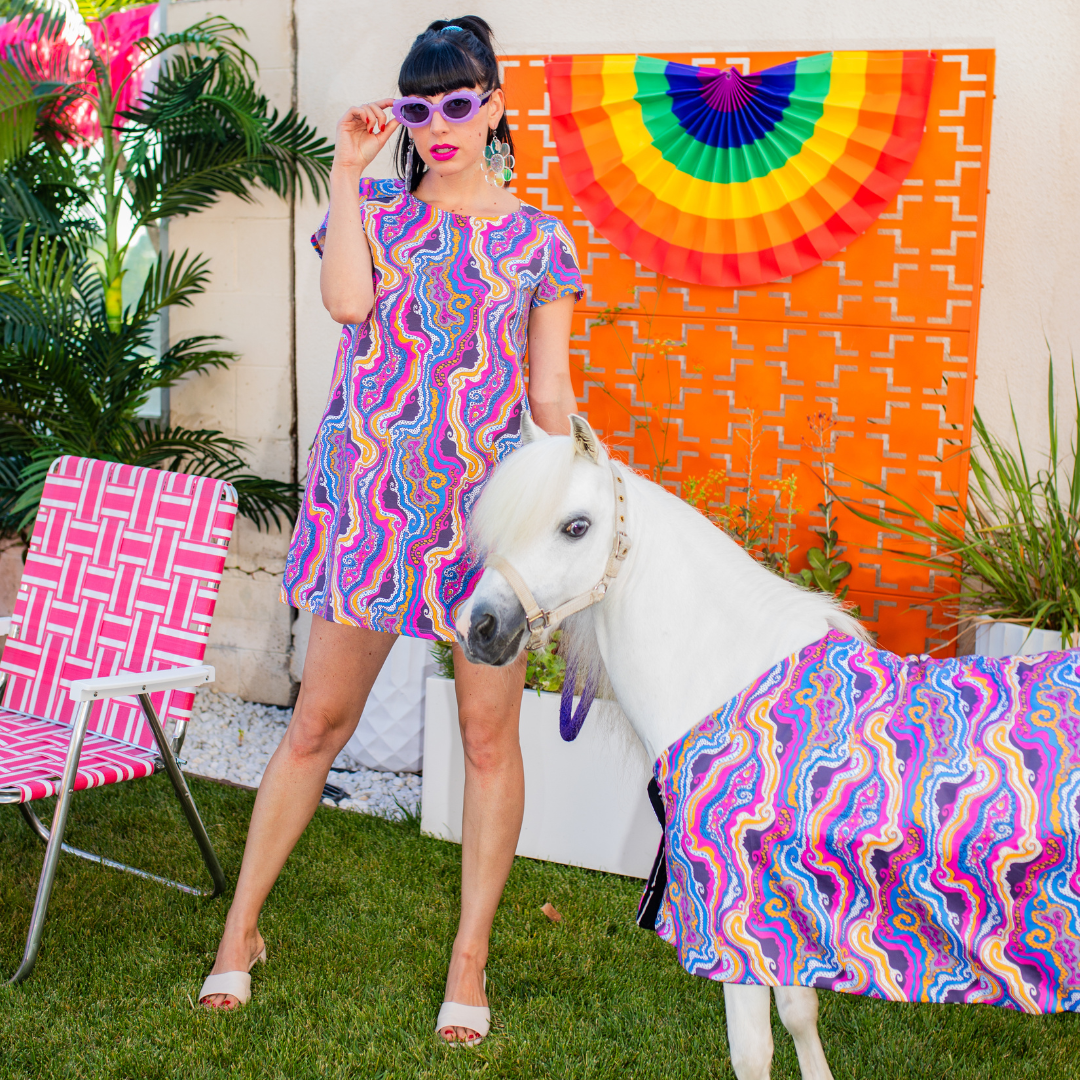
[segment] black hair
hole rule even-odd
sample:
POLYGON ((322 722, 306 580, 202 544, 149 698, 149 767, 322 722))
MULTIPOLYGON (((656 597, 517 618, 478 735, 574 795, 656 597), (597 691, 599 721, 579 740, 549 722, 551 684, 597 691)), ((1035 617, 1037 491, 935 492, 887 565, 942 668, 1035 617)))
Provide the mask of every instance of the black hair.
MULTIPOLYGON (((435 20, 415 40, 401 67, 398 80, 399 90, 403 96, 433 96, 479 85, 485 93, 501 87, 491 28, 480 16, 466 16, 449 20, 435 20)), ((410 190, 415 191, 426 170, 426 166, 413 144, 407 129, 402 126, 395 153, 398 174, 403 179, 408 174, 409 157, 412 153, 412 181, 410 190)), ((494 133, 497 139, 510 145, 513 154, 513 142, 505 111, 494 133)))

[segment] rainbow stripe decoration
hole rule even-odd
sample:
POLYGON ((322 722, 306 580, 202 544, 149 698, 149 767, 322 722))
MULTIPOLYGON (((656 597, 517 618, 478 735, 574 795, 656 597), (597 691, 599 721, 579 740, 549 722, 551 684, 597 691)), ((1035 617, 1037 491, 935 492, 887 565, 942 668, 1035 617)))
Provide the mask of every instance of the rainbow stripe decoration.
POLYGON ((546 64, 553 133, 565 179, 579 206, 598 232, 642 265, 679 281, 729 287, 764 283, 798 273, 827 259, 864 232, 894 198, 917 153, 923 133, 935 60, 926 52, 835 52, 806 57, 752 74, 679 64, 636 55, 554 56, 546 64))

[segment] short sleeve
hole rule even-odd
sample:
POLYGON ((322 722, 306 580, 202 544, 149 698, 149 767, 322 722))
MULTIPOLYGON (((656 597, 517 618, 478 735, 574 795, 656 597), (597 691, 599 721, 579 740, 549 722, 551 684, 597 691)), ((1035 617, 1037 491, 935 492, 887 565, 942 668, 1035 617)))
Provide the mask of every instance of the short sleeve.
MULTIPOLYGON (((322 258, 329 215, 329 209, 320 226, 311 237, 311 243, 319 257, 322 258)), ((359 197, 362 204, 376 193, 375 185, 376 181, 368 177, 362 177, 359 186, 359 197)))
POLYGON ((546 271, 533 292, 532 307, 541 306, 571 294, 579 301, 584 294, 574 241, 561 221, 554 220, 548 238, 546 271))

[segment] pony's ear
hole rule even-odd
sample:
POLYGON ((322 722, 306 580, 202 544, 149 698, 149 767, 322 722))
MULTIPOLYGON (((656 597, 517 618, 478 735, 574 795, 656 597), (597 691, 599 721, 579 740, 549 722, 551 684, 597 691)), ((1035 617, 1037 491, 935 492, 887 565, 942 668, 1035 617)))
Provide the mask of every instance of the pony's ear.
POLYGON ((550 437, 547 432, 542 429, 533 420, 530 413, 522 410, 520 424, 520 432, 521 436, 520 443, 523 446, 550 437))
POLYGON ((571 414, 569 418, 571 426, 571 434, 574 441, 575 452, 591 459, 594 463, 599 462, 602 451, 600 442, 587 420, 576 414, 571 414))

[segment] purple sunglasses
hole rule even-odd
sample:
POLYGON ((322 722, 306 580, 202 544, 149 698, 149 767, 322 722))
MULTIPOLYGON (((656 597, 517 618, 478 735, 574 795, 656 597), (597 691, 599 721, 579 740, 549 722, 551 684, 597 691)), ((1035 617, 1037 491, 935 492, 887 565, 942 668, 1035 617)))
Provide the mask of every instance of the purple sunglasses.
POLYGON ((438 112, 445 120, 455 123, 461 123, 472 119, 491 96, 491 90, 481 98, 470 90, 462 90, 446 97, 440 102, 436 104, 419 97, 405 97, 394 101, 392 108, 393 116, 402 124, 410 128, 423 127, 430 123, 433 112, 438 112))

